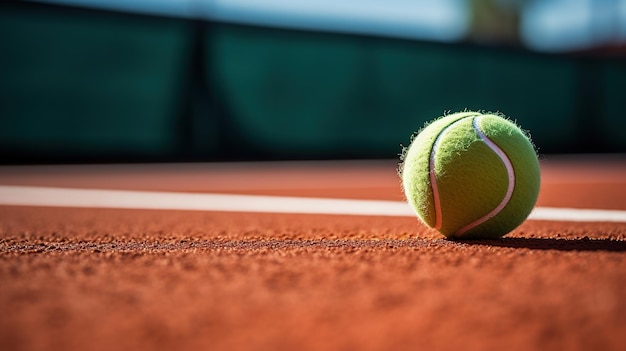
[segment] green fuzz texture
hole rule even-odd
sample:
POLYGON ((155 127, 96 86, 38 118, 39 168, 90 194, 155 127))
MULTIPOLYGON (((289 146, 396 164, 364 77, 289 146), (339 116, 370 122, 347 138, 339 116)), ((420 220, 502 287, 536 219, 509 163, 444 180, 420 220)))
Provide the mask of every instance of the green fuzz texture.
POLYGON ((403 188, 407 200, 421 221, 433 228, 437 219, 434 202, 433 188, 430 178, 430 160, 435 141, 440 134, 445 131, 437 146, 434 159, 434 170, 441 207, 441 227, 437 229, 446 237, 467 239, 474 238, 498 238, 508 233, 517 227, 526 219, 536 203, 540 186, 540 176, 539 163, 533 146, 526 134, 512 122, 501 116, 476 112, 461 112, 442 117, 432 122, 419 132, 403 155, 400 170, 403 188), (505 165, 500 158, 479 136, 472 125, 473 119, 480 116, 480 128, 487 138, 496 144, 507 156, 513 167, 515 178, 513 194, 505 207, 492 218, 478 226, 459 235, 457 231, 487 214, 499 205, 505 196, 509 182, 505 165))

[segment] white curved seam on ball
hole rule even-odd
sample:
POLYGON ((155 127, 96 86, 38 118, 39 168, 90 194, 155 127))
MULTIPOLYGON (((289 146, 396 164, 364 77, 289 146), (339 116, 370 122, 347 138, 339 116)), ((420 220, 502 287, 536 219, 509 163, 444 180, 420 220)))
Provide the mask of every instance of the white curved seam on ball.
POLYGON ((450 128, 457 123, 468 118, 472 118, 475 116, 467 116, 459 119, 453 122, 444 128, 439 134, 436 138, 430 153, 429 164, 429 175, 432 193, 433 193, 433 200, 435 208, 435 224, 434 229, 440 230, 443 222, 442 218, 442 214, 441 205, 438 187, 436 179, 435 165, 436 153, 443 136, 448 130, 450 128))
POLYGON ((433 192, 433 199, 435 210, 435 223, 434 228, 438 230, 441 229, 442 222, 441 215, 441 207, 438 188, 436 179, 435 168, 435 161, 436 149, 442 133, 444 132, 442 131, 437 138, 434 143, 431 151, 429 165, 429 172, 432 194, 433 192))
POLYGON ((481 116, 477 116, 472 122, 472 126, 482 141, 498 156, 505 166, 508 178, 508 183, 507 190, 503 199, 494 209, 482 217, 470 223, 456 231, 454 235, 458 236, 480 225, 494 217, 504 209, 504 208, 509 202, 512 196, 515 184, 515 173, 511 162, 508 156, 499 146, 486 136, 480 128, 480 120, 481 116))

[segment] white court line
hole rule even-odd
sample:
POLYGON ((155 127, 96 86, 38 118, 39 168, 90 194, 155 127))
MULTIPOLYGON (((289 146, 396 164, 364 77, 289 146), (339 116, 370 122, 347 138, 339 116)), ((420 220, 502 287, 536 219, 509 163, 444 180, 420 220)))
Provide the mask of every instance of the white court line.
MULTIPOLYGON (((22 186, 0 186, 0 205, 100 208, 138 209, 220 211, 231 212, 252 212, 275 213, 354 215, 415 217, 414 212, 406 202, 400 201, 366 200, 296 197, 194 193, 86 189, 22 186)), ((528 218, 532 220, 575 221, 582 222, 626 222, 626 211, 616 210, 581 209, 536 207, 528 218)))
POLYGON ((292 197, 245 195, 197 193, 109 190, 81 189, 42 187, 17 186, 0 186, 0 205, 106 208, 183 210, 284 213, 364 215, 399 216, 415 216, 407 203, 396 201, 358 200, 292 197))

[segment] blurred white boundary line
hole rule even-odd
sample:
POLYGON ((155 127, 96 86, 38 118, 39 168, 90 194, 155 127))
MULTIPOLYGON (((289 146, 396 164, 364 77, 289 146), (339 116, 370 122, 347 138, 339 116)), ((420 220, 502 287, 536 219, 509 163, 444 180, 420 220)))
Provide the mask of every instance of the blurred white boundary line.
POLYGON ((0 186, 0 205, 42 206, 63 207, 108 208, 141 209, 184 210, 240 212, 289 213, 314 214, 373 215, 386 216, 414 216, 413 212, 405 202, 392 201, 336 199, 223 194, 140 191, 80 189, 24 186, 0 186))
MULTIPOLYGON (((217 211, 228 212, 250 212, 275 213, 353 215, 380 216, 393 216, 416 217, 407 203, 399 201, 365 200, 246 195, 199 193, 188 193, 84 189, 22 186, 0 186, 0 205, 96 208, 140 209, 217 211)), ((618 210, 609 210, 537 207, 528 218, 532 220, 572 221, 584 222, 626 222, 626 211, 618 210)))
POLYGON ((573 208, 562 208, 540 207, 536 207, 527 219, 534 220, 567 221, 582 222, 622 222, 626 223, 626 211, 620 210, 581 209, 573 208))

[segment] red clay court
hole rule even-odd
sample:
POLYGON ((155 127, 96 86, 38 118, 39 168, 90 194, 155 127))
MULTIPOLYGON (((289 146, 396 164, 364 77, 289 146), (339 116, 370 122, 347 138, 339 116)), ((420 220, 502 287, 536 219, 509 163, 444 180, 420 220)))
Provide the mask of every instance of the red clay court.
MULTIPOLYGON (((372 204, 375 213, 387 205, 402 206, 402 196, 394 162, 343 162, 66 166, 6 166, 0 172, 0 350, 512 350, 623 350, 626 343, 626 164, 622 158, 554 157, 542 158, 542 186, 536 215, 503 239, 486 241, 448 241, 407 214, 348 215, 351 205, 372 204), (217 210, 157 209, 164 204, 126 206, 113 200, 105 203, 94 190, 140 191, 135 198, 159 193, 165 199, 195 195, 263 195, 262 200, 276 200, 280 211, 281 203, 297 211, 313 197, 341 207, 337 214, 324 214, 329 208, 309 213, 278 213, 248 208, 219 210, 221 203, 202 204, 217 210), (67 192, 65 198, 44 198, 50 190, 67 192), (544 209, 563 209, 553 221, 544 209), (79 194, 94 195, 85 201, 79 194)), ((235 198, 251 204, 256 197, 235 198)))
MULTIPOLYGON (((586 1, 523 0, 359 1, 313 0, 32 0, 0 2, 0 351, 114 351, 118 350, 303 351, 506 351, 553 350, 626 351, 626 0, 586 1), (454 241, 421 224, 403 197, 397 160, 416 134, 436 118, 462 111, 504 114, 530 134, 542 168, 539 201, 526 222, 499 240, 454 241)), ((466 229, 506 208, 516 190, 515 160, 478 128, 478 117, 471 123, 477 137, 501 158, 509 182, 496 206, 459 229, 466 229)), ((428 158, 432 194, 438 194, 435 147, 428 158)), ((438 196, 433 196, 435 213, 444 214, 438 196)), ((481 187, 481 194, 498 193, 497 187, 481 187)))

